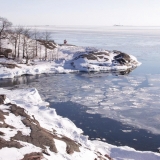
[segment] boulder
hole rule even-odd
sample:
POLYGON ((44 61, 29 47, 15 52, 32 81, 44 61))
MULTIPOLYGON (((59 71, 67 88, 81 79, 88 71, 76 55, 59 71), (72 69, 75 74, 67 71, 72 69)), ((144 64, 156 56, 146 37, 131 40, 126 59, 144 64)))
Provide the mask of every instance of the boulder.
POLYGON ((4 94, 0 95, 0 106, 2 103, 3 105, 6 98, 6 95, 2 95, 4 94))
POLYGON ((2 65, 4 67, 12 69, 16 67, 21 68, 21 67, 15 64, 4 63, 0 63, 0 65, 2 65))
POLYGON ((0 57, 3 57, 8 58, 10 53, 12 53, 12 49, 7 49, 3 48, 2 50, 1 48, 0 57))
POLYGON ((119 62, 120 64, 125 64, 131 61, 131 59, 130 56, 127 54, 122 52, 124 52, 116 51, 116 52, 113 52, 119 55, 114 56, 114 59, 119 62), (119 53, 119 54, 118 54, 119 53))
POLYGON ((129 55, 125 53, 121 52, 119 52, 119 54, 114 57, 116 60, 121 59, 123 59, 127 61, 130 61, 131 59, 129 55))
POLYGON ((22 160, 42 160, 43 159, 44 160, 43 154, 39 152, 31 152, 33 153, 26 154, 22 160))

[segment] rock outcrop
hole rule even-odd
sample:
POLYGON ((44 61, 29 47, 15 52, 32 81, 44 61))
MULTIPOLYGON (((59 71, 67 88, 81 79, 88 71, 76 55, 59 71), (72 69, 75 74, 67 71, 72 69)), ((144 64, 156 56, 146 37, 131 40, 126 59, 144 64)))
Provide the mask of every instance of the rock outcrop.
POLYGON ((17 133, 14 137, 11 137, 15 140, 21 141, 28 142, 34 145, 43 149, 46 149, 45 145, 46 146, 48 146, 50 150, 51 151, 56 153, 58 152, 54 142, 54 139, 60 140, 66 143, 66 151, 68 154, 72 154, 74 151, 79 152, 79 146, 77 143, 70 139, 64 136, 61 137, 61 138, 56 135, 57 134, 52 133, 44 128, 41 127, 39 123, 34 117, 30 117, 25 111, 24 109, 13 104, 11 104, 9 109, 11 112, 12 113, 17 116, 21 116, 23 117, 22 121, 25 126, 30 128, 31 130, 30 136, 27 136, 23 135, 19 130, 17 133))
POLYGON ((76 60, 80 58, 86 58, 88 60, 95 60, 99 61, 100 58, 101 60, 104 59, 104 62, 109 60, 108 59, 107 56, 108 58, 109 54, 108 52, 90 52, 88 53, 82 54, 74 58, 74 60, 76 60))
POLYGON ((6 98, 6 95, 0 95, 0 106, 2 103, 3 105, 6 98))
POLYGON ((33 152, 29 154, 26 154, 22 160, 45 160, 45 159, 42 153, 38 152, 33 152))
MULTIPOLYGON (((24 108, 22 108, 14 104, 9 104, 11 103, 7 104, 9 106, 8 110, 13 114, 16 116, 20 116, 23 117, 22 120, 22 122, 25 126, 30 128, 31 130, 30 136, 23 135, 21 131, 17 131, 17 133, 16 135, 12 137, 10 141, 7 141, 2 138, 0 138, 0 149, 4 147, 12 147, 19 148, 24 147, 18 142, 21 141, 29 143, 30 143, 38 147, 42 148, 42 152, 46 154, 45 149, 46 151, 46 146, 48 146, 51 152, 55 152, 56 153, 58 152, 55 144, 54 139, 56 139, 62 141, 66 143, 66 153, 71 154, 75 152, 80 152, 79 148, 80 146, 79 144, 69 138, 65 136, 60 136, 53 132, 51 132, 40 126, 39 122, 32 116, 32 117, 28 115, 24 108)), ((5 115, 9 116, 9 114, 8 112, 6 113, 1 110, 0 111, 0 123, 0 128, 7 128, 14 129, 17 127, 15 126, 11 126, 6 123, 5 122, 5 115)), ((0 95, 1 104, 3 104, 4 98, 5 100, 5 95, 0 95)), ((4 133, 0 131, 0 134, 3 138, 4 133)))
POLYGON ((21 67, 15 64, 9 63, 4 63, 0 62, 0 66, 1 65, 4 67, 12 69, 16 67, 18 68, 22 68, 21 67))
MULTIPOLYGON (((36 120, 34 116, 32 116, 28 115, 26 110, 14 104, 9 103, 5 105, 9 106, 7 110, 10 112, 3 112, 0 108, 0 128, 8 128, 12 131, 13 129, 17 130, 16 126, 12 126, 7 124, 5 121, 5 116, 9 116, 9 113, 13 114, 17 117, 21 117, 21 120, 23 124, 31 129, 30 135, 26 136, 27 135, 23 135, 21 131, 17 131, 17 134, 16 134, 12 137, 8 141, 2 138, 6 135, 1 130, 0 133, 0 149, 4 148, 5 147, 11 148, 15 148, 19 149, 23 147, 23 143, 22 145, 21 142, 26 142, 41 148, 41 152, 34 152, 24 155, 23 159, 21 160, 38 160, 45 159, 43 155, 44 154, 45 154, 49 156, 51 155, 47 152, 47 146, 51 152, 58 153, 56 146, 54 141, 55 139, 63 142, 66 143, 66 153, 68 154, 72 154, 75 152, 80 152, 79 146, 80 148, 80 144, 67 137, 62 135, 58 135, 55 131, 52 132, 42 127, 41 127, 40 123, 36 120)), ((107 158, 98 152, 95 151, 95 155, 96 154, 98 159, 103 160, 107 160, 109 156, 107 158)), ((1 95, 0 97, 3 101, 5 99, 5 95, 1 95)))
POLYGON ((0 58, 3 57, 8 58, 10 53, 12 53, 12 50, 10 49, 5 48, 1 48, 0 57, 0 58))
POLYGON ((133 69, 139 65, 140 64, 136 59, 135 57, 119 51, 111 51, 113 52, 107 51, 92 51, 88 52, 80 53, 75 54, 75 56, 71 62, 71 65, 78 70, 90 72, 88 71, 101 71, 124 70, 133 69))
POLYGON ((113 52, 119 55, 114 56, 114 59, 119 63, 123 65, 124 63, 124 65, 130 62, 131 62, 131 57, 127 54, 119 51, 115 51, 117 52, 113 52))

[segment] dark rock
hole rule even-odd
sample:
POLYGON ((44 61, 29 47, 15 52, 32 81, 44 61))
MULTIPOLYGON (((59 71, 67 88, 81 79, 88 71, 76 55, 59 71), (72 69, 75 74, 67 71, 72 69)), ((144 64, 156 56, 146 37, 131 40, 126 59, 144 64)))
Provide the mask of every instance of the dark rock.
POLYGON ((121 52, 122 51, 113 50, 114 54, 120 54, 121 52))
MULTIPOLYGON (((0 140, 0 149, 4 147, 12 147, 21 148, 22 146, 16 141, 22 141, 33 144, 34 145, 43 149, 43 152, 45 152, 45 154, 48 154, 46 148, 47 145, 51 151, 56 153, 58 152, 56 147, 55 144, 54 139, 56 139, 65 142, 67 147, 66 148, 66 152, 69 154, 71 154, 75 152, 73 151, 80 152, 79 147, 80 145, 74 141, 67 137, 60 135, 62 136, 57 136, 55 132, 53 132, 53 133, 41 127, 39 123, 35 118, 32 114, 32 116, 28 115, 24 108, 22 108, 14 104, 8 103, 7 105, 8 107, 9 105, 8 110, 16 116, 21 116, 23 117, 22 121, 24 125, 30 128, 31 130, 30 136, 27 136, 23 135, 21 131, 17 131, 17 134, 13 137, 11 137, 11 141, 5 141, 3 138, 2 140, 3 136, 0 140)), ((2 123, 0 123, 0 128, 8 128, 15 129, 14 126, 9 125, 5 123, 5 116, 3 115, 9 115, 9 113, 7 112, 3 112, 1 109, 0 111, 0 121, 4 122, 2 123)), ((5 134, 2 132, 0 132, 0 135, 2 136, 5 134)), ((2 95, 2 98, 6 97, 2 95)))
POLYGON ((43 40, 36 40, 41 43, 40 44, 44 46, 48 49, 52 50, 56 48, 55 45, 57 44, 53 41, 49 41, 43 40))
POLYGON ((109 59, 103 56, 109 56, 109 53, 105 52, 89 52, 88 54, 86 53, 80 55, 74 58, 74 60, 76 60, 80 58, 87 58, 89 60, 97 60, 98 62, 98 58, 103 59, 104 58, 106 62, 107 60, 109 59))
POLYGON ((11 53, 12 53, 12 49, 6 49, 4 52, 5 57, 8 58, 10 52, 11 53))
POLYGON ((43 149, 42 152, 43 153, 49 156, 50 156, 50 155, 46 149, 43 149))
POLYGON ((12 50, 10 49, 2 48, 0 53, 0 57, 3 57, 8 58, 9 57, 9 53, 12 53, 12 50))
POLYGON ((79 144, 78 144, 74 141, 67 137, 63 136, 61 138, 57 137, 54 137, 54 138, 62 141, 66 143, 67 145, 67 146, 66 150, 68 154, 72 154, 74 151, 79 152, 80 152, 79 148, 79 144))
POLYGON ((72 46, 76 47, 76 45, 68 44, 59 44, 59 46, 72 46))
POLYGON ((11 113, 15 114, 16 116, 20 116, 19 115, 24 117, 26 118, 21 121, 25 124, 23 125, 25 125, 31 129, 31 131, 30 136, 27 136, 23 135, 19 130, 17 133, 13 138, 14 139, 19 140, 30 143, 34 145, 43 149, 46 149, 45 146, 49 146, 51 151, 57 153, 57 151, 53 138, 44 128, 40 127, 39 123, 34 119, 36 118, 32 119, 28 114, 27 115, 24 109, 15 105, 13 105, 9 108, 11 109, 11 113))
POLYGON ((25 125, 31 129, 31 131, 30 136, 27 136, 23 135, 19 130, 17 133, 14 137, 11 138, 14 140, 18 140, 30 143, 45 150, 47 148, 44 146, 49 146, 50 151, 57 153, 58 152, 56 147, 55 144, 54 139, 60 140, 66 143, 67 144, 66 151, 68 154, 72 154, 75 151, 80 152, 79 148, 79 144, 78 144, 72 140, 67 137, 63 136, 59 137, 57 135, 53 134, 44 128, 41 127, 39 123, 35 118, 33 115, 32 118, 24 111, 26 110, 13 104, 10 107, 10 111, 17 116, 23 116, 24 118, 22 121, 24 125, 25 125))
POLYGON ((121 63, 124 63, 132 61, 131 60, 130 56, 128 54, 120 52, 119 54, 114 57, 114 59, 121 63))
POLYGON ((16 67, 18 68, 22 68, 21 67, 15 64, 4 63, 0 63, 2 66, 12 69, 16 67))
POLYGON ((92 54, 81 54, 83 55, 78 55, 80 56, 73 58, 76 60, 80 58, 87 58, 89 60, 97 60, 97 57, 92 54))
POLYGON ((4 135, 4 133, 0 131, 0 136, 4 135))
POLYGON ((110 160, 113 160, 110 156, 106 154, 105 157, 106 157, 110 160))
MULTIPOLYGON (((1 110, 0 111, 0 121, 4 122, 5 116, 4 117, 5 113, 1 110)), ((0 124, 1 124, 1 123, 0 122, 0 124)))
POLYGON ((90 52, 93 54, 99 56, 100 55, 104 55, 109 56, 109 53, 105 52, 90 52))
POLYGON ((9 128, 14 129, 14 127, 10 125, 8 125, 7 122, 6 124, 4 120, 5 118, 4 114, 5 115, 9 116, 9 113, 7 112, 3 112, 1 109, 0 111, 0 121, 4 123, 2 124, 1 122, 0 124, 0 128, 9 128))
POLYGON ((29 154, 26 154, 23 159, 20 160, 40 160, 44 159, 44 157, 42 153, 38 152, 33 152, 29 154))
POLYGON ((105 57, 101 56, 98 56, 98 58, 103 59, 105 57))
POLYGON ((15 114, 15 116, 20 116, 18 115, 28 118, 30 118, 30 116, 26 113, 24 108, 18 107, 17 105, 13 104, 11 104, 10 109, 11 113, 15 114))
POLYGON ((0 149, 4 148, 5 147, 12 148, 13 147, 18 148, 22 148, 23 147, 19 142, 11 140, 12 141, 7 141, 1 138, 0 139, 0 149))
POLYGON ((31 131, 30 136, 27 136, 23 135, 19 130, 17 133, 13 138, 13 139, 22 141, 30 143, 34 145, 43 149, 47 149, 46 148, 45 146, 49 146, 50 151, 57 153, 58 152, 57 150, 52 136, 49 135, 44 129, 40 128, 34 124, 31 123, 30 120, 25 119, 24 121, 23 119, 23 122, 26 126, 31 128, 31 131))
POLYGON ((71 145, 67 145, 66 150, 67 153, 70 154, 74 153, 74 150, 69 146, 71 145))
POLYGON ((6 95, 2 95, 4 94, 0 95, 0 104, 4 104, 5 98, 6 100, 6 95))

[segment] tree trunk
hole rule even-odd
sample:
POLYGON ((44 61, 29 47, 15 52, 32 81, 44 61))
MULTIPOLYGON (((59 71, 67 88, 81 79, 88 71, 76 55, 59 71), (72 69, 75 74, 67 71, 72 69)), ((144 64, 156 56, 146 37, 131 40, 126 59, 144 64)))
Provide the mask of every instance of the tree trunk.
POLYGON ((26 64, 28 64, 29 59, 27 54, 26 56, 26 64))
POLYGON ((37 52, 38 48, 37 50, 38 47, 37 44, 38 46, 37 41, 36 39, 36 56, 37 58, 37 54, 38 50, 37 52))
POLYGON ((25 58, 25 44, 26 46, 25 42, 26 44, 25 39, 24 37, 23 46, 23 58, 25 58))
POLYGON ((47 48, 45 46, 45 61, 47 58, 47 48))
POLYGON ((2 46, 1 35, 0 38, 0 54, 2 51, 2 46))
POLYGON ((19 37, 18 48, 18 57, 19 59, 20 51, 19 53, 20 47, 20 42, 21 44, 20 39, 20 34, 19 36, 18 39, 19 37))
POLYGON ((17 50, 16 52, 17 48, 17 41, 15 41, 15 59, 17 56, 17 50))

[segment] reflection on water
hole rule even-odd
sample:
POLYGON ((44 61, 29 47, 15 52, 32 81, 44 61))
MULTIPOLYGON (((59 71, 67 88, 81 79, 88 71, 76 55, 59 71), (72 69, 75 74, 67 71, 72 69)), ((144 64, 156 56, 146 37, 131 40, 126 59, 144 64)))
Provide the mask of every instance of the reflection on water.
POLYGON ((38 75, 30 76, 32 75, 27 75, 16 77, 15 77, 12 79, 0 79, 0 87, 7 88, 13 87, 14 88, 18 88, 20 84, 21 85, 24 84, 28 85, 29 83, 34 81, 35 83, 36 79, 38 79, 42 77, 46 77, 46 74, 40 74, 42 75, 38 75))
MULTIPOLYGON (((45 77, 52 75, 53 74, 40 74, 38 75, 25 75, 17 77, 15 77, 11 79, 0 79, 0 87, 5 87, 5 88, 14 86, 15 87, 22 84, 29 84, 29 83, 34 81, 35 83, 36 79, 37 79, 45 77)), ((83 75, 81 74, 93 76, 98 75, 105 74, 105 76, 107 75, 111 76, 110 75, 116 76, 121 75, 126 75, 130 73, 130 71, 131 73, 133 69, 128 69, 124 71, 107 72, 95 72, 87 73, 83 72, 79 73, 79 75, 83 75)))

